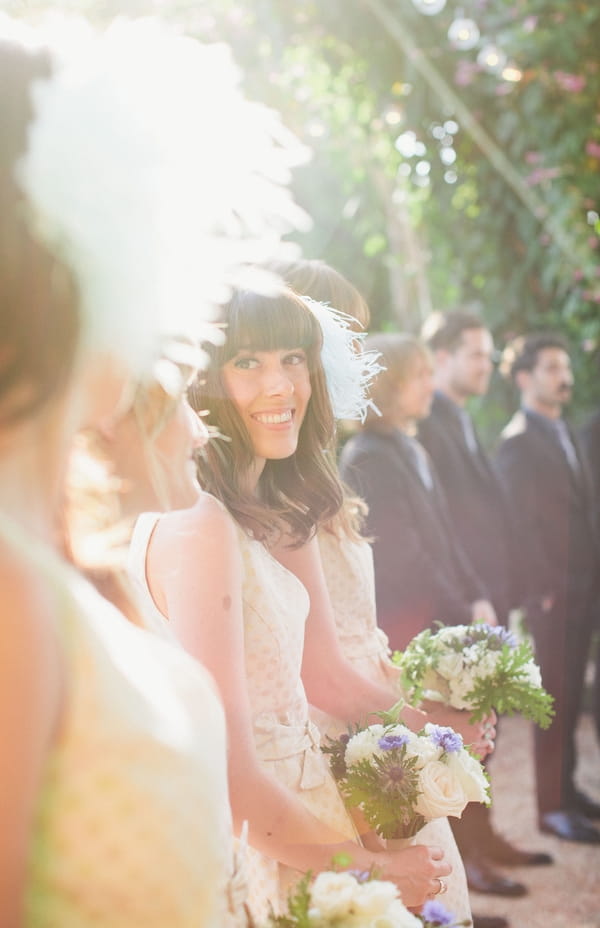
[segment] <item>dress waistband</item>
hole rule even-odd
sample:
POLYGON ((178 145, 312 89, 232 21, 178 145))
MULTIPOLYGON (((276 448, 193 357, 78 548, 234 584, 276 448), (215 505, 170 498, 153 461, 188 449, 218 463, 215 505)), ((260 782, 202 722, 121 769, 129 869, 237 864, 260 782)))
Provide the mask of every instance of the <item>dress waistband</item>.
POLYGON ((275 761, 288 759, 302 755, 300 789, 312 789, 322 785, 326 778, 326 766, 320 750, 320 734, 318 729, 309 719, 302 723, 286 724, 263 714, 254 720, 254 731, 257 753, 262 761, 275 761))

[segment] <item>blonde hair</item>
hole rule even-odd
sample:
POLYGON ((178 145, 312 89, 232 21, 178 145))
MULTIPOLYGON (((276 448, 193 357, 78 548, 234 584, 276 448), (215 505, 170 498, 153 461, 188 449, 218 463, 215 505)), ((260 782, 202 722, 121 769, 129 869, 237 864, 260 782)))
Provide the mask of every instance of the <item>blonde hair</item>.
MULTIPOLYGON (((79 432, 73 444, 64 489, 64 528, 65 544, 71 560, 84 570, 101 572, 122 567, 134 520, 138 513, 128 513, 124 503, 127 493, 127 482, 115 470, 114 450, 110 440, 99 428, 91 427, 79 432)), ((169 489, 153 443, 174 414, 185 394, 190 375, 196 371, 193 367, 168 361, 179 372, 180 388, 167 390, 155 377, 127 384, 120 402, 109 425, 109 431, 128 430, 132 440, 140 443, 150 483, 162 508, 169 509, 169 489)))

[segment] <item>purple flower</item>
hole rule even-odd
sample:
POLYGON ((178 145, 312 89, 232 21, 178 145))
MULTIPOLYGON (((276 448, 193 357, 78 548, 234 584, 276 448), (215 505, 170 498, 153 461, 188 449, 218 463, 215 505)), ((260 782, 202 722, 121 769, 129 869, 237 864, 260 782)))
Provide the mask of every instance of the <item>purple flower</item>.
POLYGON ((497 626, 493 627, 490 627, 490 634, 496 637, 502 644, 506 644, 511 648, 516 648, 518 644, 516 637, 512 633, 502 626, 497 626))
POLYGON ((408 735, 404 734, 397 735, 389 734, 381 737, 378 742, 379 747, 384 751, 400 748, 409 742, 408 735))
POLYGON ((430 738, 435 745, 441 747, 445 752, 450 753, 460 751, 463 746, 463 740, 461 735, 449 727, 437 726, 433 726, 429 732, 430 738))
POLYGON ((355 878, 357 882, 361 884, 370 881, 371 877, 371 872, 368 870, 363 870, 351 869, 346 872, 351 875, 355 878))
POLYGON ((422 914, 427 924, 431 924, 437 926, 450 926, 454 924, 455 918, 439 901, 431 900, 425 903, 422 910, 422 914))

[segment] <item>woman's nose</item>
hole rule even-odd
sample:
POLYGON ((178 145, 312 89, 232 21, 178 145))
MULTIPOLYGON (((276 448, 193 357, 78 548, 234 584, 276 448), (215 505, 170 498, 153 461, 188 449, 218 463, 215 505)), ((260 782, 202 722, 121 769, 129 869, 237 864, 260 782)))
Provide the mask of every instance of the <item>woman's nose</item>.
POLYGON ((281 396, 291 395, 294 391, 294 387, 293 382, 283 366, 279 364, 266 370, 263 382, 263 388, 265 395, 270 396, 283 395, 281 396))

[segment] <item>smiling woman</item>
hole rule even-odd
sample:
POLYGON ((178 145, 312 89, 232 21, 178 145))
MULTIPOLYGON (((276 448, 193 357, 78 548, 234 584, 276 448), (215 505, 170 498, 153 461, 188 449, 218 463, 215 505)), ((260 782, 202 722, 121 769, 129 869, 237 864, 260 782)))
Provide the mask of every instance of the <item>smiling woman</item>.
MULTIPOLYGON (((419 905, 451 870, 438 847, 409 848, 397 853, 374 853, 362 846, 319 747, 319 733, 309 718, 309 700, 347 722, 392 705, 396 694, 359 676, 341 656, 322 583, 315 534, 319 525, 339 510, 343 495, 330 452, 335 424, 323 359, 324 325, 312 305, 283 286, 268 296, 240 290, 225 308, 226 345, 209 347, 210 365, 189 391, 193 408, 208 411, 207 421, 222 434, 202 449, 198 477, 205 491, 191 509, 161 515, 145 513, 135 530, 132 549, 145 552, 135 571, 142 590, 169 621, 185 648, 208 667, 220 688, 228 723, 230 795, 237 828, 247 819, 251 852, 250 898, 255 918, 260 921, 301 871, 324 869, 340 851, 360 870, 376 866, 398 884, 408 905, 419 905), (306 569, 301 577, 286 561, 286 553, 297 553, 306 569)), ((350 333, 347 355, 350 369, 355 354, 350 333)))
POLYGON ((243 526, 261 540, 273 539, 275 529, 288 531, 299 542, 309 539, 316 521, 332 516, 341 505, 341 493, 330 456, 320 450, 331 446, 335 433, 335 423, 327 391, 325 373, 320 359, 323 337, 318 320, 304 301, 285 287, 275 295, 268 297, 245 291, 238 292, 224 310, 227 338, 224 346, 207 346, 211 364, 190 390, 190 402, 197 411, 209 409, 208 422, 231 440, 209 443, 199 460, 199 476, 202 487, 222 501, 243 526), (260 494, 255 493, 260 478, 260 494))

